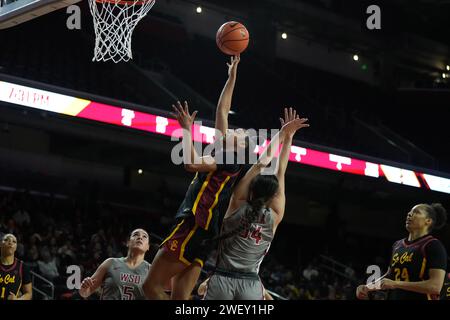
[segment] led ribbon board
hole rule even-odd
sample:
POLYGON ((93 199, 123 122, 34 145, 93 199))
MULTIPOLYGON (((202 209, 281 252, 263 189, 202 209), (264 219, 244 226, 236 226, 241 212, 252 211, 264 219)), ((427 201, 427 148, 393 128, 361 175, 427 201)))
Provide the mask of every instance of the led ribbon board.
MULTIPOLYGON (((180 137, 182 136, 179 124, 175 119, 96 102, 11 83, 0 81, 0 100, 13 104, 57 113, 135 129, 162 135, 180 137)), ((421 188, 426 188, 431 190, 450 194, 450 179, 387 165, 376 163, 292 145, 289 161, 347 173, 385 179, 390 182, 421 188)), ((193 131, 194 140, 203 143, 213 143, 215 128, 194 124, 193 131)), ((259 153, 267 143, 258 148, 259 153)))

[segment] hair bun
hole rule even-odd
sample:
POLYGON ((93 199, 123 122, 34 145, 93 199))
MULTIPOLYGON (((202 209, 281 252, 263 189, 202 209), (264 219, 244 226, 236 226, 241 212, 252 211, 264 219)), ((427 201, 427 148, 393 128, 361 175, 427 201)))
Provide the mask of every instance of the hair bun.
POLYGON ((435 230, 436 229, 440 229, 445 226, 445 225, 447 221, 447 212, 445 208, 443 207, 441 203, 432 203, 431 206, 435 212, 436 214, 435 230))

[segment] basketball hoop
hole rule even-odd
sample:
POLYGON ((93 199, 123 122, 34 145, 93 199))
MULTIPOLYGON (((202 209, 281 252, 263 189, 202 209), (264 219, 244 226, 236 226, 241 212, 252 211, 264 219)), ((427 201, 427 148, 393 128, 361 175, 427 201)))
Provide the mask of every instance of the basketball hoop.
POLYGON ((116 0, 89 0, 90 11, 93 17, 94 27, 96 37, 94 55, 92 61, 107 61, 111 60, 116 63, 123 61, 128 61, 132 59, 131 40, 134 29, 140 20, 148 13, 155 3, 155 0, 140 0, 136 1, 130 0, 126 1, 116 0))

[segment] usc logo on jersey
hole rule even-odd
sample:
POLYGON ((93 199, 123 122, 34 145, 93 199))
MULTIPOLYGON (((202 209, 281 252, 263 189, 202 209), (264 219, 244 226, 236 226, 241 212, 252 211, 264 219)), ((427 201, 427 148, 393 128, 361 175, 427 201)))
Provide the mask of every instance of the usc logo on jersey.
POLYGON ((170 248, 171 251, 176 251, 178 246, 178 242, 177 240, 173 240, 171 243, 170 248))

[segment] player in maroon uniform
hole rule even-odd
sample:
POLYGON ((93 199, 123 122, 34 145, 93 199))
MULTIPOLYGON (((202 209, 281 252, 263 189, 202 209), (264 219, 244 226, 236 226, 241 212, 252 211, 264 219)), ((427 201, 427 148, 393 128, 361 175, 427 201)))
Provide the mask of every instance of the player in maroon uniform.
POLYGON ((442 243, 430 234, 433 230, 442 228, 446 224, 447 214, 445 208, 439 203, 430 204, 419 204, 413 207, 408 213, 406 219, 406 228, 409 233, 408 237, 395 242, 393 246, 390 265, 386 275, 377 280, 373 284, 361 285, 357 288, 356 294, 359 299, 367 299, 369 291, 374 290, 388 290, 387 300, 438 300, 441 292, 446 274, 447 264, 447 253, 442 243))

